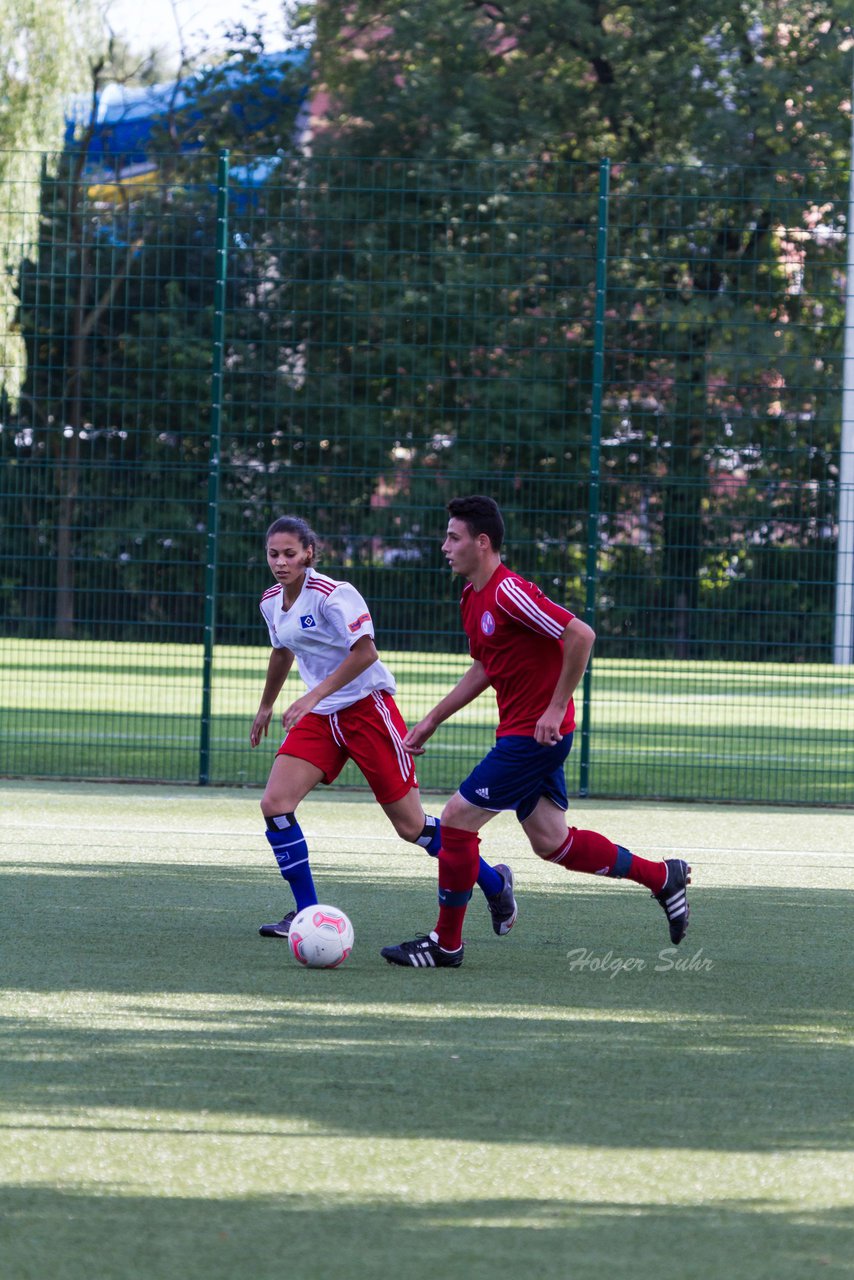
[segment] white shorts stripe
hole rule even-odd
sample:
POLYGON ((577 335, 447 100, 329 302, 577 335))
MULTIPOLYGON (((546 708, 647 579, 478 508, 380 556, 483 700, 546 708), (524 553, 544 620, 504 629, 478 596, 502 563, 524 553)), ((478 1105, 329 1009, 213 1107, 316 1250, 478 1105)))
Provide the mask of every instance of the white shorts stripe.
POLYGON ((395 754, 402 779, 407 780, 410 774, 411 758, 403 746, 403 740, 391 717, 384 700, 377 691, 373 691, 372 698, 386 727, 390 739, 394 748, 395 754))
POLYGON ((347 743, 340 725, 337 712, 334 712, 329 715, 329 723, 333 738, 337 746, 347 749, 347 743))

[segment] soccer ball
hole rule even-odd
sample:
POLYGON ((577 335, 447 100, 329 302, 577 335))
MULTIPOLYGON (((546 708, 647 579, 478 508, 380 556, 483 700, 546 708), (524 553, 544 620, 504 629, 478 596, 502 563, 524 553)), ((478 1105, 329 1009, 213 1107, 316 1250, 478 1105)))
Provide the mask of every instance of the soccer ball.
POLYGON ((288 936, 289 948, 295 959, 304 966, 315 968, 333 968, 343 963, 350 954, 354 940, 354 931, 351 921, 345 913, 336 907, 322 904, 317 904, 305 908, 297 914, 291 924, 288 936))

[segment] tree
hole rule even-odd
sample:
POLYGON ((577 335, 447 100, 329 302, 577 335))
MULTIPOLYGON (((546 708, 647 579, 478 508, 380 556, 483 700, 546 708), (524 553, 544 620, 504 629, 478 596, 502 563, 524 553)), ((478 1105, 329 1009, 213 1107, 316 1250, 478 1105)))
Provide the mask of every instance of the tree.
POLYGON ((437 157, 524 153, 593 161, 606 154, 623 163, 762 163, 803 158, 811 167, 845 160, 851 18, 845 0, 714 0, 701 7, 689 0, 545 0, 532 7, 526 0, 436 0, 429 6, 379 6, 371 0, 354 0, 343 9, 327 0, 318 6, 316 55, 319 86, 330 96, 329 134, 356 154, 437 157))
MULTIPOLYGON (((835 411, 830 404, 839 361, 839 296, 822 265, 840 261, 834 193, 843 193, 850 134, 850 10, 836 0, 813 3, 610 3, 591 0, 462 4, 440 0, 429 8, 385 9, 356 1, 344 11, 322 4, 318 17, 319 77, 329 97, 328 125, 315 150, 427 161, 450 155, 474 163, 496 156, 521 169, 526 160, 555 168, 609 154, 615 160, 608 344, 615 354, 609 363, 607 476, 615 489, 602 533, 605 548, 621 545, 628 517, 621 495, 644 463, 660 476, 646 515, 650 540, 644 607, 657 602, 664 625, 658 635, 676 654, 690 654, 702 588, 713 576, 715 549, 709 546, 713 509, 721 500, 713 479, 722 466, 746 465, 779 495, 796 493, 806 470, 814 482, 820 456, 830 466, 835 411), (752 348, 754 380, 737 372, 747 338, 752 348), (815 422, 816 445, 792 451, 807 422, 815 422), (807 386, 803 375, 816 349, 822 354, 807 386), (780 448, 781 425, 790 423, 789 448, 780 448), (732 444, 720 441, 721 429, 738 434, 732 444), (783 397, 767 395, 770 377, 783 397)), ((770 519, 751 537, 792 537, 797 521, 770 519)), ((589 315, 575 282, 581 344, 591 343, 589 315)), ((825 538, 826 518, 803 521, 804 537, 825 538)), ((500 308, 480 304, 477 313, 496 317, 489 349, 501 333, 500 308)), ((537 449, 519 459, 529 478, 537 474, 537 449)), ((445 460, 451 469, 460 457, 459 438, 445 460)), ((487 260, 479 296, 490 292, 487 260)), ((576 433, 569 452, 584 451, 576 433)), ((740 559, 740 573, 759 559, 740 559)), ((528 282, 536 296, 537 272, 528 282)))
POLYGON ((36 566, 41 564, 54 604, 53 628, 62 639, 77 635, 83 601, 103 599, 103 584, 93 597, 94 581, 108 576, 125 609, 124 622, 159 619, 179 629, 187 623, 184 606, 193 597, 178 586, 179 564, 198 598, 199 502, 205 491, 208 452, 213 276, 216 236, 215 166, 205 136, 247 145, 263 116, 272 131, 294 121, 299 101, 283 102, 288 69, 296 82, 296 69, 254 47, 242 60, 226 54, 222 63, 192 75, 183 55, 171 95, 151 129, 151 161, 141 174, 100 130, 98 105, 106 84, 146 85, 158 69, 153 58, 138 59, 113 38, 102 56, 89 58, 88 110, 81 107, 75 138, 58 162, 57 173, 43 176, 38 244, 20 268, 20 314, 27 345, 24 412, 14 451, 28 488, 22 502, 36 566), (146 503, 127 504, 127 477, 130 469, 163 468, 163 524, 171 531, 158 538, 144 531, 146 503), (43 529, 35 492, 55 515, 51 529, 43 529), (97 528, 81 527, 92 504, 97 502, 97 528), (52 552, 46 560, 41 549, 46 535, 52 552), (223 136, 222 121, 230 121, 230 137, 223 136), (229 93, 240 105, 231 110, 229 93))
MULTIPOLYGON (((305 74, 301 64, 276 65, 251 31, 194 86, 195 99, 163 120, 160 166, 148 191, 120 172, 108 193, 97 194, 69 159, 61 181, 46 188, 40 265, 26 267, 21 301, 30 344, 31 433, 15 456, 61 490, 65 506, 56 527, 70 531, 84 494, 98 507, 98 529, 76 527, 58 564, 44 559, 67 635, 93 565, 107 573, 129 618, 184 626, 203 560, 215 204, 213 157, 223 143, 233 147, 221 508, 228 590, 219 619, 237 623, 243 581, 271 507, 310 505, 322 527, 339 529, 335 558, 383 572, 393 592, 395 564, 428 552, 442 495, 487 482, 511 513, 512 554, 577 604, 584 562, 593 330, 598 159, 613 157, 601 558, 610 604, 599 629, 656 652, 697 653, 700 614, 753 587, 766 592, 765 550, 784 543, 810 555, 826 535, 838 383, 840 218, 831 193, 843 191, 847 142, 845 33, 840 4, 610 3, 450 3, 384 10, 358 1, 346 7, 319 6, 314 107, 326 117, 307 155, 295 154, 294 122, 305 74), (127 500, 130 467, 159 476, 157 531, 129 535, 145 504, 127 500), (640 634, 641 616, 667 619, 666 628, 640 634)), ((416 606, 406 615, 409 638, 421 627, 416 606)))
POLYGON ((80 69, 89 53, 103 41, 90 0, 8 0, 0 8, 0 161, 0 186, 4 192, 0 217, 0 367, 4 370, 2 391, 13 402, 20 388, 24 366, 21 341, 16 320, 15 282, 20 261, 33 241, 39 217, 38 186, 43 167, 49 166, 61 150, 65 128, 65 108, 68 95, 80 85, 80 69))

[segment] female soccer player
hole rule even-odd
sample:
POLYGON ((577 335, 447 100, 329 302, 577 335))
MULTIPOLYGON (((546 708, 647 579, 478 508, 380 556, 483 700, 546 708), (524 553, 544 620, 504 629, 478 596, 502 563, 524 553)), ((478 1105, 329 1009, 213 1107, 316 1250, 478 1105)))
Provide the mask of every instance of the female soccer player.
POLYGON ((593 629, 501 563, 504 523, 496 502, 485 495, 452 499, 447 508, 450 517, 442 550, 452 570, 468 580, 461 597, 462 619, 473 663, 458 683, 408 734, 403 746, 418 755, 439 725, 491 686, 495 689, 500 716, 494 747, 461 785, 442 812, 442 845, 438 855, 439 919, 432 933, 381 950, 390 964, 418 967, 458 967, 463 961, 462 926, 479 859, 479 830, 500 811, 514 810, 534 852, 541 858, 573 871, 632 880, 648 888, 665 912, 672 944, 681 942, 690 920, 687 893, 691 869, 683 859, 651 860, 642 858, 597 832, 566 826, 568 800, 564 770, 575 726, 572 695, 582 677, 595 637, 593 629))
MULTIPOLYGON (((282 874, 292 890, 296 906, 277 922, 260 926, 261 936, 286 937, 296 912, 318 901, 309 863, 308 848, 295 812, 301 800, 321 782, 329 784, 338 776, 347 760, 353 758, 400 837, 437 856, 441 841, 439 822, 423 812, 412 756, 402 746, 408 729, 394 701, 395 680, 377 655, 370 612, 361 594, 352 586, 316 572, 317 538, 305 520, 287 515, 272 522, 265 537, 267 560, 276 583, 263 594, 260 605, 272 645, 264 691, 249 735, 253 749, 267 736, 275 702, 295 659, 308 691, 289 705, 281 716, 286 735, 273 763, 261 805, 267 828, 266 834, 282 874)), ((487 899, 495 933, 502 936, 509 932, 517 917, 512 871, 502 863, 493 868, 480 860, 476 879, 487 899)))

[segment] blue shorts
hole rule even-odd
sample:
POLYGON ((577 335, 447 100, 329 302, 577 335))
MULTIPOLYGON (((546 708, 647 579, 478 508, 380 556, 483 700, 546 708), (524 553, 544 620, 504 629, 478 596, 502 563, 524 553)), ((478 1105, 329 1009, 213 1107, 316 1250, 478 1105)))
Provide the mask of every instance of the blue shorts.
POLYGON ((508 736, 498 738, 494 747, 460 785, 459 792, 469 804, 491 811, 514 810, 520 823, 528 818, 543 795, 565 812, 568 804, 564 765, 570 751, 573 737, 570 733, 554 746, 539 745, 534 738, 526 736, 508 736))

